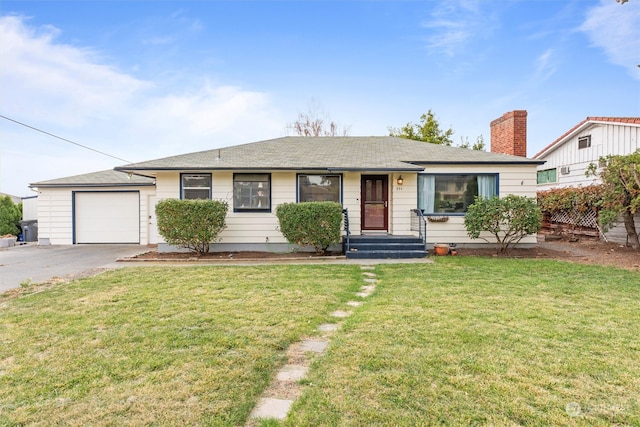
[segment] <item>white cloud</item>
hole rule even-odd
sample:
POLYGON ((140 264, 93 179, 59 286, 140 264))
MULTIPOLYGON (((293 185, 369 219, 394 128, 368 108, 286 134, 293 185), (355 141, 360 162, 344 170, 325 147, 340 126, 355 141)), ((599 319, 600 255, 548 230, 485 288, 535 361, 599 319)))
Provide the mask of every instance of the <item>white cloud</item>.
POLYGON ((78 125, 89 122, 95 117, 111 111, 117 110, 119 106, 127 103, 135 93, 149 84, 120 73, 110 66, 98 63, 98 55, 90 50, 54 43, 60 31, 52 27, 44 27, 36 30, 27 26, 24 18, 16 16, 0 17, 0 36, 3 65, 0 69, 0 87, 3 93, 2 102, 3 112, 22 117, 38 117, 38 122, 45 124, 68 125, 78 125))
POLYGON ((542 54, 537 58, 536 65, 536 77, 539 79, 545 80, 556 72, 556 66, 554 62, 554 53, 553 49, 548 49, 542 54))
POLYGON ((637 67, 640 62, 640 1, 631 1, 621 5, 617 2, 606 0, 601 0, 600 5, 594 7, 587 12, 586 18, 579 30, 585 32, 593 45, 602 49, 611 63, 625 67, 633 77, 640 79, 640 74, 637 67))
MULTIPOLYGON (((0 18, 0 48, 2 59, 0 70, 0 111, 4 115, 71 140, 128 160, 137 161, 240 143, 282 135, 285 123, 280 114, 272 105, 268 94, 223 84, 214 84, 206 77, 182 76, 181 81, 190 81, 190 88, 166 88, 166 81, 145 81, 125 73, 106 62, 99 53, 89 48, 74 46, 57 42, 61 30, 50 27, 33 28, 26 17, 4 16, 0 18)), ((0 119, 3 143, 0 147, 0 191, 21 195, 29 192, 26 187, 29 182, 89 172, 92 165, 103 169, 107 163, 112 167, 119 162, 0 119)))
POLYGON ((427 38, 428 48, 443 53, 449 56, 453 56, 466 46, 475 37, 490 32, 492 23, 490 18, 480 10, 478 0, 467 0, 451 1, 447 0, 436 5, 431 15, 432 19, 422 22, 421 27, 431 30, 427 38))

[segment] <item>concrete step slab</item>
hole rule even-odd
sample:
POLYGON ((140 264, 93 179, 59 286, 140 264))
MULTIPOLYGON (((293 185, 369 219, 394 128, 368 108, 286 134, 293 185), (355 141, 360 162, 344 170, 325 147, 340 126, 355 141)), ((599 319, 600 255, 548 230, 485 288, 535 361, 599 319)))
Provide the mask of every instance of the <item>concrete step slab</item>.
POLYGON ((320 326, 319 324, 318 330, 322 332, 333 332, 337 330, 338 329, 338 325, 336 324, 321 324, 320 326))
POLYGON ((328 345, 328 341, 317 340, 313 340, 309 339, 303 341, 300 348, 304 351, 308 351, 312 352, 321 353, 327 349, 328 345))
POLYGON ((340 318, 344 318, 348 317, 351 313, 346 311, 338 310, 337 310, 330 314, 334 317, 340 318))
POLYGON ((250 418, 262 418, 267 419, 271 418, 279 420, 285 419, 293 403, 292 400, 269 398, 261 398, 256 406, 250 414, 250 418))
POLYGON ((304 366, 298 365, 286 365, 277 373, 276 378, 278 381, 293 382, 298 381, 304 378, 307 373, 309 368, 304 366))

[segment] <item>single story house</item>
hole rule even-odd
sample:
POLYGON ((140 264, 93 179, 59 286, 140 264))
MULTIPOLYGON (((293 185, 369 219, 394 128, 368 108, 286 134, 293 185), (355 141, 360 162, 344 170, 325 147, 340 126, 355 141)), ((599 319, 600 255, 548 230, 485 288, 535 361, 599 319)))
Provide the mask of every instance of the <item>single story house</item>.
MULTIPOLYGON (((526 112, 516 111, 507 114, 492 123, 492 150, 501 152, 486 152, 439 145, 393 137, 285 137, 118 166, 108 175, 104 172, 30 184, 39 191, 39 214, 41 243, 62 244, 120 242, 158 244, 159 250, 172 250, 156 232, 154 208, 156 201, 169 198, 194 199, 208 198, 226 200, 229 204, 227 227, 221 234, 221 241, 211 246, 213 251, 262 250, 280 251, 292 249, 278 229, 276 207, 281 203, 326 200, 339 202, 348 210, 351 235, 378 234, 397 236, 417 235, 414 210, 419 209, 435 221, 428 224, 427 243, 454 243, 462 245, 482 245, 485 241, 469 239, 463 224, 465 211, 476 195, 486 196, 514 194, 531 197, 536 196, 536 168, 541 162, 523 157, 526 150, 526 112)), ((522 245, 534 244, 537 237, 531 236, 521 241, 522 245)))

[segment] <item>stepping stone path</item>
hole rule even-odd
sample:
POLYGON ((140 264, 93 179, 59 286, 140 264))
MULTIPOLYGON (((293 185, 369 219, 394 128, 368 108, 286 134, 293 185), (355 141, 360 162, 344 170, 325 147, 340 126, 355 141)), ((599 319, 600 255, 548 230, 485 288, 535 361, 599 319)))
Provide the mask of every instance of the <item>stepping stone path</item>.
POLYGON ((337 310, 330 314, 334 317, 340 318, 344 318, 348 317, 351 313, 346 311, 337 310))
MULTIPOLYGON (((260 419, 269 419, 284 420, 294 402, 302 393, 303 386, 299 382, 305 378, 312 360, 316 357, 320 357, 325 352, 329 345, 329 336, 340 328, 340 323, 320 324, 317 330, 321 333, 320 337, 304 339, 297 343, 292 344, 287 351, 287 362, 278 372, 259 400, 256 406, 250 414, 246 426, 250 427, 257 426, 260 419)), ((376 277, 374 265, 361 265, 364 284, 355 295, 361 298, 368 298, 375 290, 376 277)), ((330 314, 337 319, 344 319, 351 315, 353 311, 343 310, 337 310, 330 314)), ((349 301, 345 304, 350 307, 359 307, 365 303, 361 301, 349 301)))
POLYGON ((302 341, 301 350, 313 352, 318 353, 323 353, 328 346, 328 341, 316 340, 309 340, 311 339, 302 341))
POLYGON ((277 381, 298 381, 304 378, 309 369, 307 366, 295 365, 285 365, 278 373, 276 377, 277 381))
POLYGON ((323 324, 319 326, 318 329, 321 332, 333 332, 337 330, 339 326, 336 324, 323 324))

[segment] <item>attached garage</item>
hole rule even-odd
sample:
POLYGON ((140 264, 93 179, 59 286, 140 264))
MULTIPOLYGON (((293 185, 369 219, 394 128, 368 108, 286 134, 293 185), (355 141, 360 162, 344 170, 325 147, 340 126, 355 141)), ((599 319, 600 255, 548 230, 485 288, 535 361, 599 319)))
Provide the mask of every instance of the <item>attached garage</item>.
POLYGON ((73 204, 74 208, 74 243, 140 243, 140 193, 136 191, 117 191, 115 192, 74 192, 73 204))
POLYGON ((37 190, 38 244, 43 245, 61 245, 98 243, 115 244, 121 243, 147 245, 149 240, 150 219, 150 210, 155 200, 155 179, 144 176, 108 170, 35 183, 31 183, 31 188, 37 190))

